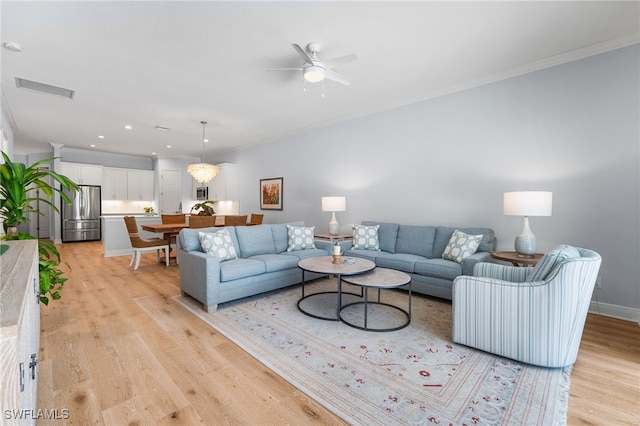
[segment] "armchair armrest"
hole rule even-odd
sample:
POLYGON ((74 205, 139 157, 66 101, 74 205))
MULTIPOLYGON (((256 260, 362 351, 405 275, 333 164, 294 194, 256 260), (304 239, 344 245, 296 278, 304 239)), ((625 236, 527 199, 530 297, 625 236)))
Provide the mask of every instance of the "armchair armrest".
POLYGON ((524 282, 530 270, 529 268, 510 266, 494 263, 479 262, 475 264, 472 275, 476 277, 480 277, 493 278, 499 280, 515 282, 524 282))

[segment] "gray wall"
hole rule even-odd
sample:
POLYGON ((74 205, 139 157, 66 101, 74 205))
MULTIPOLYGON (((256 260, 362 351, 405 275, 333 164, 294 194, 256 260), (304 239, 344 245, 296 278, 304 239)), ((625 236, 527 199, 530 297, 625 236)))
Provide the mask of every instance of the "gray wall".
POLYGON ((320 211, 320 197, 327 195, 346 195, 347 211, 336 214, 342 231, 349 231, 349 225, 364 220, 390 221, 407 224, 490 227, 496 229, 499 250, 513 250, 513 240, 522 227, 523 218, 502 215, 502 195, 507 190, 553 190, 553 217, 530 217, 531 228, 538 239, 538 251, 548 251, 561 242, 594 249, 604 257, 601 269, 602 289, 595 293, 601 303, 640 309, 640 231, 639 88, 640 62, 639 45, 633 46, 435 99, 430 100, 220 156, 215 162, 229 161, 236 164, 241 213, 259 212, 259 179, 284 177, 283 211, 266 211, 265 222, 272 223, 301 219, 325 232, 331 215, 320 211))

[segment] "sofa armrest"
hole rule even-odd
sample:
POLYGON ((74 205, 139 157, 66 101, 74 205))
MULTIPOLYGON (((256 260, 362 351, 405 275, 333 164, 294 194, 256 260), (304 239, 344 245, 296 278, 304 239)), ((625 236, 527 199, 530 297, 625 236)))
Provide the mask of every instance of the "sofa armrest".
POLYGON ((180 267, 180 283, 181 291, 189 295, 202 303, 207 308, 215 310, 219 300, 220 280, 220 261, 217 257, 208 255, 198 251, 190 251, 178 250, 179 263, 180 267))
POLYGON ((483 262, 487 262, 491 260, 491 252, 477 252, 472 255, 464 259, 462 265, 462 275, 474 275, 474 268, 476 264, 483 262))

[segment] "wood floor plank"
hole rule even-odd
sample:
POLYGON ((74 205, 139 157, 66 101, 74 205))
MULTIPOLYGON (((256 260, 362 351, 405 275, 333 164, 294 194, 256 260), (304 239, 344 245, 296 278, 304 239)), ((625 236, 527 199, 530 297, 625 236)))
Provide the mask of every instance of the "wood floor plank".
MULTIPOLYGON (((38 407, 42 409, 69 409, 69 419, 41 420, 38 425, 76 425, 177 424, 294 425, 317 424, 344 425, 343 421, 298 390, 192 314, 172 301, 171 297, 179 294, 179 268, 173 260, 169 267, 157 262, 154 254, 145 255, 137 272, 128 267, 129 256, 104 258, 101 242, 63 244, 57 247, 72 269, 60 299, 41 309, 41 342, 38 396, 38 407)), ((635 323, 590 314, 587 320, 577 361, 572 372, 567 421, 569 425, 640 425, 640 327, 635 323)))

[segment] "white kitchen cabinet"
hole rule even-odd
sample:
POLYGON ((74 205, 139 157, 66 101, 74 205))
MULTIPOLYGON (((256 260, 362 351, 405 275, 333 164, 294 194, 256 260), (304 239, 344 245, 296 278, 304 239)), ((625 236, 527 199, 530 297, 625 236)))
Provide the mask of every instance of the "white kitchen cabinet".
POLYGON ((38 251, 38 242, 34 240, 2 242, 10 247, 0 258, 0 311, 2 315, 0 331, 0 412, 7 424, 35 424, 35 416, 29 414, 37 411, 37 389, 39 374, 39 349, 40 323, 38 251))
POLYGON ((103 170, 102 197, 103 200, 126 200, 128 192, 128 173, 127 169, 105 167, 103 170))
POLYGON ((236 179, 235 164, 229 163, 222 163, 217 165, 219 169, 218 175, 209 184, 209 199, 214 201, 227 200, 236 200, 236 179))
POLYGON ((80 185, 96 185, 101 186, 103 183, 103 167, 99 165, 93 165, 76 163, 62 162, 60 163, 61 169, 61 174, 67 177, 77 184, 80 185))
POLYGON ((154 201, 154 177, 155 175, 153 171, 139 170, 127 170, 127 199, 134 201, 154 201))

